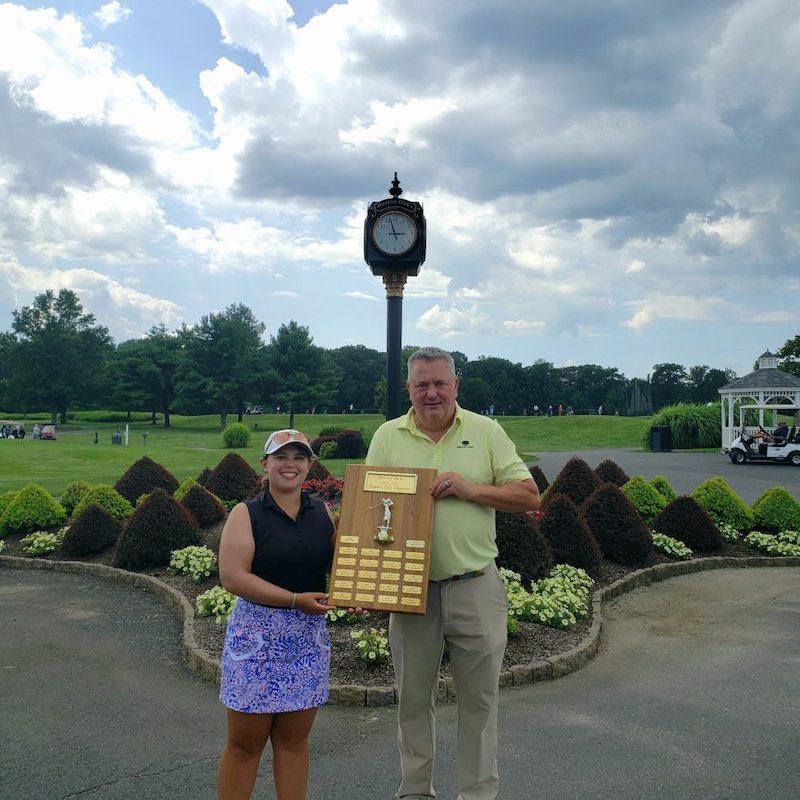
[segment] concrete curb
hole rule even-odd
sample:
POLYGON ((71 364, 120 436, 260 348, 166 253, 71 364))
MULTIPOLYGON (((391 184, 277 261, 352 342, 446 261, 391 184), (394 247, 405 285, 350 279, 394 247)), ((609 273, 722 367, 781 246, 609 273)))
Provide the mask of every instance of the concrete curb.
MULTIPOLYGON (((594 593, 592 599, 592 623, 589 633, 579 644, 569 650, 541 661, 515 665, 500 674, 500 688, 521 686, 562 677, 579 669, 597 654, 603 625, 602 612, 606 602, 632 590, 673 577, 701 571, 728 568, 767 567, 800 567, 800 557, 751 556, 742 558, 726 557, 710 557, 656 565, 633 572, 594 593)), ((104 565, 73 561, 58 561, 0 555, 0 567, 15 569, 29 569, 88 575, 143 589, 154 595, 175 612, 183 621, 181 651, 193 671, 202 679, 220 683, 220 663, 199 646, 194 635, 194 610, 184 595, 157 578, 104 565)), ((350 706, 390 706, 396 704, 397 692, 394 686, 371 687, 356 685, 331 685, 328 704, 350 706)), ((452 678, 440 678, 436 702, 452 702, 456 697, 452 678)))

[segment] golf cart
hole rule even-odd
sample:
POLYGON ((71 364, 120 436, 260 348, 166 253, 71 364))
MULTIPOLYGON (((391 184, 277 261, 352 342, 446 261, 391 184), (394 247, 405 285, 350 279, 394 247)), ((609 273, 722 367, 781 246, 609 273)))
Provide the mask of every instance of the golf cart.
MULTIPOLYGON (((796 426, 792 426, 785 437, 777 440, 772 440, 749 434, 744 430, 734 439, 728 451, 728 455, 734 464, 743 464, 748 461, 782 462, 800 466, 800 429, 796 426)), ((772 436, 763 427, 759 426, 759 430, 763 437, 772 436)))

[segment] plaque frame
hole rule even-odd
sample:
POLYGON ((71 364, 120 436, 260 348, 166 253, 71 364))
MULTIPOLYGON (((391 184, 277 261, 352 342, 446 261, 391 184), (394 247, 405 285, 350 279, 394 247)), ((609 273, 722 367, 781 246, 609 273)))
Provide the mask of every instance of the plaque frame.
POLYGON ((343 608, 359 607, 371 610, 424 615, 426 610, 434 505, 430 490, 439 470, 428 468, 385 467, 349 464, 346 468, 341 508, 329 585, 329 604, 343 608), (413 485, 416 490, 412 493, 408 488, 413 485))

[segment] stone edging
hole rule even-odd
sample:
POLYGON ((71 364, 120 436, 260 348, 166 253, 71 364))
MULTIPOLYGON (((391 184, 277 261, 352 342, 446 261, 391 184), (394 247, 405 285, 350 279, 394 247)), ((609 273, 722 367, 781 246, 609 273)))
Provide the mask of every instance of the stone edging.
MULTIPOLYGON (((800 557, 753 556, 741 558, 727 557, 712 557, 660 564, 633 572, 594 593, 592 599, 592 625, 586 637, 575 647, 541 661, 516 665, 500 673, 500 687, 519 686, 562 677, 579 669, 597 653, 603 626, 602 612, 606 602, 632 590, 676 576, 708 570, 728 568, 800 566, 800 557)), ((58 561, 0 555, 0 566, 15 569, 34 569, 90 575, 144 589, 157 597, 183 619, 182 652, 194 672, 203 679, 220 683, 220 663, 199 646, 194 635, 194 609, 183 594, 157 578, 104 565, 73 561, 58 561)), ((390 706, 396 704, 396 688, 391 686, 371 687, 356 685, 331 685, 328 704, 352 706, 390 706)), ((456 698, 452 678, 439 678, 437 702, 450 702, 456 698)))

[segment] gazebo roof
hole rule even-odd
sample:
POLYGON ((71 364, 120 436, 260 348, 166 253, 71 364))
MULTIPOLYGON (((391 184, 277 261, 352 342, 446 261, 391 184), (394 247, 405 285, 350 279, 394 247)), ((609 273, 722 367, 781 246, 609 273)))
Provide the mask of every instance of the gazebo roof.
POLYGON ((775 368, 765 368, 756 370, 721 387, 719 391, 732 390, 761 389, 790 389, 795 390, 800 388, 800 377, 794 375, 775 368))
POLYGON ((769 351, 769 350, 765 351, 760 357, 759 355, 759 359, 766 358, 777 358, 777 356, 769 351))

